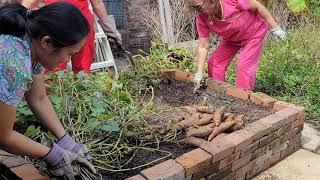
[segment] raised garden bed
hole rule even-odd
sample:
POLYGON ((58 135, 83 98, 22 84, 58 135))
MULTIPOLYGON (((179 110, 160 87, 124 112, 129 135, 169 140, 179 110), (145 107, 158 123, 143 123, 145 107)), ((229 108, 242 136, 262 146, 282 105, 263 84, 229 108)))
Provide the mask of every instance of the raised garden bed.
MULTIPOLYGON (((169 180, 174 179, 249 179, 260 172, 268 168, 286 157, 300 148, 301 132, 303 128, 304 118, 304 108, 276 100, 262 93, 251 92, 242 90, 225 83, 209 80, 207 82, 207 89, 201 91, 197 94, 192 94, 192 84, 175 80, 169 80, 163 82, 155 92, 157 99, 158 114, 150 117, 155 123, 160 122, 164 122, 184 113, 183 111, 177 111, 176 108, 197 104, 201 104, 205 100, 209 105, 218 107, 226 106, 228 111, 237 114, 245 114, 249 123, 245 128, 216 138, 212 142, 202 141, 200 147, 192 150, 188 147, 180 147, 181 151, 172 155, 171 159, 165 161, 161 163, 143 170, 138 174, 127 179, 153 179, 169 180), (189 151, 183 154, 179 154, 184 151, 189 151)), ((179 80, 190 80, 190 75, 183 72, 169 73, 179 80)))

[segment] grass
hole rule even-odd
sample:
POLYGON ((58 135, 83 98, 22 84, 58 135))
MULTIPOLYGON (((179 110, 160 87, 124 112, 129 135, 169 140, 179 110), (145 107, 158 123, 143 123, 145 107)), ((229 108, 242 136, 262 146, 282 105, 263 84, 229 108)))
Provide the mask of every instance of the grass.
MULTIPOLYGON (((295 104, 304 106, 306 109, 307 120, 316 124, 319 129, 320 127, 320 59, 319 43, 320 41, 320 26, 309 26, 307 27, 301 27, 292 29, 288 31, 288 41, 280 42, 275 41, 270 38, 266 42, 262 56, 261 56, 259 69, 257 73, 257 80, 255 90, 266 93, 280 100, 291 102, 295 104)), ((229 82, 234 83, 235 77, 235 60, 231 66, 228 76, 229 82)))

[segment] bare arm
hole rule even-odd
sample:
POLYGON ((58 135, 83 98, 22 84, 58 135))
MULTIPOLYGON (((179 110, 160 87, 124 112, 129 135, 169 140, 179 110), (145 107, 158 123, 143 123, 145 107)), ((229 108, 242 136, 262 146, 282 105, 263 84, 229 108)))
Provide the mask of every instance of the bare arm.
POLYGON ((1 102, 0 103, 0 125, 1 123, 0 130, 0 149, 2 149, 10 153, 27 156, 38 158, 42 158, 43 157, 49 152, 49 148, 34 141, 17 132, 13 130, 13 126, 16 118, 16 108, 7 105, 1 102))
POLYGON ((99 19, 106 17, 108 14, 105 6, 102 0, 90 0, 92 6, 95 13, 99 19))
POLYGON ((260 3, 256 0, 249 0, 249 8, 252 10, 257 11, 262 18, 264 18, 271 28, 272 29, 274 29, 278 27, 278 24, 277 24, 272 16, 266 7, 260 3))
POLYGON ((203 74, 206 60, 208 55, 210 45, 209 47, 209 45, 208 38, 199 38, 198 56, 198 64, 197 73, 203 74))
POLYGON ((38 76, 33 76, 33 84, 31 88, 26 94, 25 96, 29 105, 31 109, 36 115, 40 120, 43 125, 54 135, 58 138, 60 139, 66 133, 62 125, 57 116, 56 112, 55 112, 50 100, 46 94, 44 83, 42 76, 36 77, 38 76))

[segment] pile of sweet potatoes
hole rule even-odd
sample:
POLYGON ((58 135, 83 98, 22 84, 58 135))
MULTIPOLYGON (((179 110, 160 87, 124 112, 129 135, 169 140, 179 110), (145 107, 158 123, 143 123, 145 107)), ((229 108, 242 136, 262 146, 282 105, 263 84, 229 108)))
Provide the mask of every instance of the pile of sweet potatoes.
POLYGON ((246 122, 244 115, 237 115, 230 113, 225 113, 226 107, 221 107, 216 109, 212 107, 208 106, 197 106, 195 107, 185 107, 188 112, 186 116, 178 118, 182 121, 177 122, 177 126, 178 130, 186 130, 186 137, 191 137, 202 138, 211 141, 218 135, 225 132, 229 133, 240 129, 245 126, 246 122))

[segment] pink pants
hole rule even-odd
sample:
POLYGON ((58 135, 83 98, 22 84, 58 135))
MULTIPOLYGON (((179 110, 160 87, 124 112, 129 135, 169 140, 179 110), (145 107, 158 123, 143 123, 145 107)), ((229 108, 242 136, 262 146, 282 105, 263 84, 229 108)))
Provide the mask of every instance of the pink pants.
POLYGON ((249 40, 240 43, 236 43, 229 41, 225 40, 221 40, 221 41, 211 56, 208 61, 208 71, 209 77, 213 78, 214 80, 225 81, 225 74, 227 69, 235 55, 240 51, 239 59, 237 62, 237 76, 235 85, 240 88, 247 90, 253 90, 255 84, 256 76, 256 72, 258 67, 260 55, 261 55, 263 45, 266 33, 264 33, 258 37, 254 37, 249 40))

